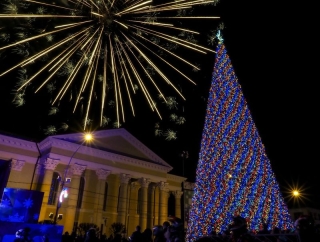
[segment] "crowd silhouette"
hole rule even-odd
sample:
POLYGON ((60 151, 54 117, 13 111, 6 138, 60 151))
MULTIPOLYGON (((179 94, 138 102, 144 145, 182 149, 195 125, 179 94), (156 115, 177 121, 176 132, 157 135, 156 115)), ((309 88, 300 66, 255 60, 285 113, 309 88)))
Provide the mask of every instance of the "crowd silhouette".
MULTIPOLYGON (((252 232, 248 230, 246 219, 240 216, 234 216, 232 222, 225 231, 217 233, 213 231, 209 234, 201 237, 194 240, 194 242, 320 242, 320 225, 316 225, 312 217, 306 215, 302 215, 295 221, 293 229, 283 231, 276 227, 271 230, 268 230, 268 223, 261 223, 261 230, 257 232, 252 232)), ((168 221, 165 222, 161 225, 157 225, 152 228, 146 228, 142 233, 141 228, 138 224, 135 230, 129 237, 119 233, 108 236, 106 234, 102 234, 94 228, 90 228, 85 234, 81 234, 65 232, 62 236, 61 242, 185 242, 185 236, 183 222, 180 218, 170 217, 168 221)), ((26 228, 18 231, 17 230, 15 242, 31 242, 33 241, 29 234, 31 229, 26 228)), ((50 238, 47 236, 43 236, 42 242, 50 242, 50 238)))
POLYGON ((262 227, 260 231, 256 232, 250 232, 247 227, 247 224, 245 218, 238 216, 234 217, 232 224, 229 225, 227 230, 221 233, 217 234, 213 232, 209 235, 204 236, 194 241, 197 242, 320 242, 320 226, 315 224, 313 218, 306 215, 302 215, 295 221, 293 229, 281 230, 275 226, 272 230, 268 230, 268 224, 262 222, 262 227))

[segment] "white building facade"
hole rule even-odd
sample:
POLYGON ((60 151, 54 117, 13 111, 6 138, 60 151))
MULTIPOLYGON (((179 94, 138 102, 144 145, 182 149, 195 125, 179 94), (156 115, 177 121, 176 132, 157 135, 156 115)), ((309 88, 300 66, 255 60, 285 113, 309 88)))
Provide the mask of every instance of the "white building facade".
POLYGON ((35 190, 44 192, 44 196, 40 213, 39 221, 50 221, 49 215, 56 214, 58 198, 62 187, 61 179, 65 180, 63 187, 68 188, 69 196, 62 202, 58 213, 63 215, 58 221, 59 225, 64 225, 64 231, 72 232, 81 223, 94 223, 100 227, 103 233, 109 234, 110 225, 115 222, 119 222, 126 226, 129 235, 134 231, 136 226, 140 225, 142 229, 151 228, 155 225, 161 224, 168 219, 168 205, 169 197, 174 197, 174 216, 181 218, 182 183, 187 179, 168 173, 173 168, 124 129, 113 129, 92 132, 94 140, 89 144, 83 143, 83 134, 78 133, 62 135, 50 136, 38 143, 0 134, 0 159, 4 162, 10 162, 9 170, 5 187, 35 190))

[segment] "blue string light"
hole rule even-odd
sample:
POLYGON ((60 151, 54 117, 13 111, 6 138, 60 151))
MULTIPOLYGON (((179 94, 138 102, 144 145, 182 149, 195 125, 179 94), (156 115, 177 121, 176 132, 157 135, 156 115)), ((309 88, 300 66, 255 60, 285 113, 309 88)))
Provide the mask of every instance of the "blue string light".
POLYGON ((202 236, 207 235, 214 231, 221 232, 225 230, 232 221, 233 216, 239 215, 247 219, 249 230, 255 232, 259 230, 262 223, 267 222, 270 230, 276 227, 282 229, 291 229, 293 224, 286 205, 281 194, 263 145, 250 113, 230 60, 224 46, 221 42, 217 47, 217 52, 207 108, 197 169, 196 184, 188 224, 188 228, 186 237, 187 241, 193 241, 202 236))

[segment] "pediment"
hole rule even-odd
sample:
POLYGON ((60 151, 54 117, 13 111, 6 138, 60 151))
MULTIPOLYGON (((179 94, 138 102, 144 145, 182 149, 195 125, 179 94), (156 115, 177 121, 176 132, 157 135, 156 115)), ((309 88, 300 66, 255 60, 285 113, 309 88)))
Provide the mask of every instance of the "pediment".
MULTIPOLYGON (((132 158, 148 162, 159 164, 167 167, 172 168, 171 166, 136 138, 125 129, 121 128, 119 129, 113 129, 97 131, 91 132, 94 138, 93 142, 87 145, 93 148, 132 158)), ((72 134, 59 135, 49 136, 52 138, 66 141, 74 143, 82 143, 84 138, 82 133, 74 133, 72 134)))

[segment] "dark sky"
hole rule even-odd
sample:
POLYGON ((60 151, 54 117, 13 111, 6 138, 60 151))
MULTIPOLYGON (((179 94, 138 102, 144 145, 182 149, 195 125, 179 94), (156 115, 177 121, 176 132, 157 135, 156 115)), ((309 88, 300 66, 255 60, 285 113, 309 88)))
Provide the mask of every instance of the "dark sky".
MULTIPOLYGON (((317 169, 319 160, 318 152, 319 122, 319 106, 318 81, 319 57, 316 32, 318 28, 315 19, 314 7, 297 1, 280 3, 261 1, 248 1, 222 0, 217 7, 217 11, 226 28, 222 32, 224 37, 227 50, 242 88, 254 121, 264 144, 275 174, 283 190, 289 186, 285 183, 303 185, 308 188, 306 192, 311 200, 319 201, 320 182, 317 169)), ((147 114, 131 120, 124 127, 172 165, 176 168, 172 172, 182 176, 182 160, 179 155, 184 150, 189 151, 189 157, 185 162, 185 175, 190 181, 194 181, 206 106, 205 100, 208 96, 214 62, 214 55, 210 55, 205 64, 205 71, 200 73, 198 85, 190 91, 185 104, 186 126, 176 141, 160 141, 154 137, 153 130, 154 123, 147 123, 147 114)), ((21 111, 11 107, 10 101, 2 95, 0 109, 0 130, 7 131, 22 136, 38 136, 39 130, 37 110, 37 106, 30 116, 28 111, 21 111)), ((0 87, 5 84, 0 78, 0 87)))
MULTIPOLYGON (((285 196, 289 186, 297 186, 304 189, 304 193, 311 201, 304 199, 299 204, 305 203, 312 206, 320 201, 320 188, 319 173, 316 168, 319 161, 318 152, 319 140, 319 115, 318 74, 319 56, 316 33, 317 26, 314 11, 310 5, 296 2, 273 3, 262 1, 242 1, 222 0, 218 6, 221 18, 226 27, 223 33, 226 47, 237 76, 241 85, 255 123, 264 144, 276 177, 285 196)), ((188 150, 191 156, 185 162, 185 174, 191 181, 195 176, 198 156, 205 113, 205 104, 191 98, 186 104, 192 111, 190 117, 192 121, 184 131, 185 135, 178 145, 173 147, 160 145, 152 149, 164 157, 171 157, 172 164, 177 164, 175 171, 181 174, 182 161, 178 154, 183 150, 188 150)), ((199 84, 202 94, 207 98, 211 79, 208 71, 203 77, 203 83, 199 84)), ((207 65, 213 66, 213 62, 207 65)))
POLYGON ((314 11, 304 3, 300 4, 296 1, 273 4, 261 1, 220 1, 223 6, 226 26, 225 37, 225 44, 246 98, 254 120, 277 178, 283 187, 287 186, 285 182, 302 184, 306 183, 306 187, 314 187, 308 191, 318 197, 319 185, 318 173, 315 168, 319 160, 318 156, 319 118, 318 112, 319 98, 317 84, 318 77, 317 70, 319 55, 315 31, 316 27, 314 11))
POLYGON ((315 32, 315 16, 311 6, 286 1, 280 4, 269 4, 259 1, 233 1, 230 5, 222 1, 226 7, 234 10, 226 14, 226 30, 225 43, 253 117, 263 142, 277 178, 283 187, 287 186, 285 182, 303 184, 311 189, 305 192, 310 194, 310 199, 319 201, 319 184, 318 173, 315 168, 319 159, 317 154, 319 131, 319 117, 318 113, 319 97, 316 83, 319 78, 317 74, 318 59, 319 55, 315 32))

